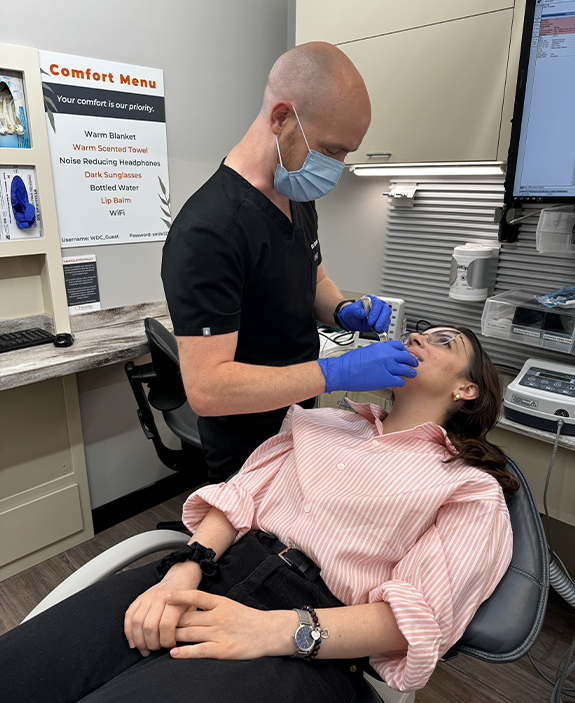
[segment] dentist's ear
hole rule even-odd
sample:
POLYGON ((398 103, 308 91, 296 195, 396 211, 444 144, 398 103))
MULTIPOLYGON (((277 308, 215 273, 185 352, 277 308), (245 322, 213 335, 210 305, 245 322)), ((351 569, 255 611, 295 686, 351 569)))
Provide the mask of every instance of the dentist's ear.
POLYGON ((269 115, 270 128, 276 137, 280 135, 286 125, 286 121, 292 111, 291 105, 286 101, 279 101, 271 107, 269 115))

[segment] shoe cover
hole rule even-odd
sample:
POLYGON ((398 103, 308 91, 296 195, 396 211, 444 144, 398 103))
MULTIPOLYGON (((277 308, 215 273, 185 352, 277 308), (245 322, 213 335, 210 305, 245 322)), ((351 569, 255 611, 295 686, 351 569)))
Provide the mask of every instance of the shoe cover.
POLYGON ((35 222, 35 207, 29 203, 27 191, 23 181, 19 176, 14 176, 12 180, 11 189, 11 198, 12 206, 17 226, 22 229, 29 228, 33 226, 35 222))

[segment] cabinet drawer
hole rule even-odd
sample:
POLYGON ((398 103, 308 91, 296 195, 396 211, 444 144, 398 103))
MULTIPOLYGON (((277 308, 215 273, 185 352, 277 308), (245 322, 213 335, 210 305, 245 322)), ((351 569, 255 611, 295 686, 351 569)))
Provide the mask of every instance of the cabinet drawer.
POLYGON ((82 515, 78 485, 74 484, 67 487, 17 506, 0 513, 0 566, 4 565, 56 542, 82 530, 84 526, 82 515))
POLYGON ((401 0, 362 0, 357 2, 350 0, 298 0, 296 10, 296 43, 299 44, 314 40, 322 40, 336 44, 409 29, 483 13, 513 7, 513 0, 401 0))
POLYGON ((488 160, 496 160, 506 75, 513 10, 497 12, 347 44, 341 47, 354 63, 364 78, 372 101, 372 123, 359 150, 347 158, 346 163, 488 160), (366 153, 392 153, 390 158, 369 158, 366 153))

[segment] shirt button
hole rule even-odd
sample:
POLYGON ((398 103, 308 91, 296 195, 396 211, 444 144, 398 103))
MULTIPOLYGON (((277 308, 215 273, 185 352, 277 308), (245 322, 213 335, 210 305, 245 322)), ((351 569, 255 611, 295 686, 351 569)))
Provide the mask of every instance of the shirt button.
POLYGON ((337 469, 339 470, 343 470, 345 468, 345 464, 343 463, 338 463, 337 465, 337 469))
POLYGON ((311 510, 311 506, 310 504, 306 504, 304 507, 304 512, 309 513, 311 510))
POLYGON ((373 446, 375 447, 379 446, 380 442, 377 440, 373 440, 372 443, 373 446))

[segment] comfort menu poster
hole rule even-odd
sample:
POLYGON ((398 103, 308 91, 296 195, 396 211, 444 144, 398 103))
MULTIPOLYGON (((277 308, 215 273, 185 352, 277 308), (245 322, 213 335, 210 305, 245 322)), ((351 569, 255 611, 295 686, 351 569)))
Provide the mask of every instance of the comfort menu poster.
POLYGON ((163 78, 162 70, 44 51, 40 51, 39 56, 61 244, 62 248, 164 240, 171 225, 163 78))

